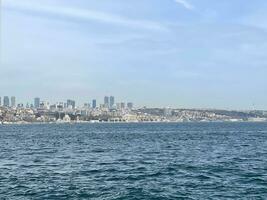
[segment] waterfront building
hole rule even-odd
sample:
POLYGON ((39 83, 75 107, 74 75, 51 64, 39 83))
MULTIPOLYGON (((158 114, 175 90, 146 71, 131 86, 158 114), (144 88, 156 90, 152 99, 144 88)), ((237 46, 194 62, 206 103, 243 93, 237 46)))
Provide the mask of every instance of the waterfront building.
POLYGON ((11 99, 11 107, 14 108, 16 107, 16 100, 15 96, 12 96, 11 99))
POLYGON ((3 103, 4 108, 5 107, 9 107, 10 105, 9 97, 8 96, 4 96, 3 103))
POLYGON ((172 111, 174 111, 170 108, 164 108, 164 116, 167 117, 172 116, 172 111))
POLYGON ((34 99, 34 108, 37 108, 35 109, 40 108, 40 99, 41 98, 37 97, 35 98, 34 99))
POLYGON ((109 103, 110 103, 109 107, 112 108, 114 107, 115 103, 115 97, 114 96, 110 96, 110 98, 109 103))
POLYGON ((109 108, 110 104, 109 106, 109 98, 110 97, 106 96, 104 98, 104 104, 106 108, 109 108))
POLYGON ((66 114, 63 118, 63 121, 66 122, 70 122, 71 120, 70 116, 66 114))
POLYGON ((95 109, 97 107, 97 103, 95 99, 92 101, 92 108, 95 109))

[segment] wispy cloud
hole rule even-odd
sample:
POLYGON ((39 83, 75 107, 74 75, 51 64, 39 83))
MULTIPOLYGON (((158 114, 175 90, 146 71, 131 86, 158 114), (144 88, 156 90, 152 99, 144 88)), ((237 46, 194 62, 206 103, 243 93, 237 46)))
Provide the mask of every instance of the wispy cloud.
POLYGON ((194 10, 195 8, 193 5, 186 0, 174 0, 175 2, 181 5, 187 9, 190 10, 194 10))
POLYGON ((146 20, 137 20, 128 18, 120 15, 103 12, 87 9, 67 7, 57 7, 47 6, 23 2, 15 0, 8 0, 10 1, 5 1, 3 6, 8 8, 20 10, 22 11, 37 12, 40 14, 44 14, 57 16, 61 18, 64 17, 70 19, 88 21, 97 21, 102 23, 106 23, 133 28, 162 31, 167 31, 168 29, 167 27, 157 22, 146 20))

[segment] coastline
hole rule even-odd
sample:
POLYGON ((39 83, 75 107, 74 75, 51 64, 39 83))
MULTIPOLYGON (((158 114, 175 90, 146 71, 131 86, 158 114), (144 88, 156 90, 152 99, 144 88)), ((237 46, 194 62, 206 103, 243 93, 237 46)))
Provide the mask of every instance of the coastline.
POLYGON ((62 122, 4 122, 0 123, 0 128, 1 126, 24 125, 68 125, 87 124, 192 124, 196 123, 200 124, 217 123, 240 124, 238 123, 252 123, 250 124, 261 123, 259 124, 267 123, 267 119, 266 121, 183 121, 185 122, 179 121, 162 121, 140 122, 130 122, 132 121, 124 122, 98 122, 82 121, 62 122))

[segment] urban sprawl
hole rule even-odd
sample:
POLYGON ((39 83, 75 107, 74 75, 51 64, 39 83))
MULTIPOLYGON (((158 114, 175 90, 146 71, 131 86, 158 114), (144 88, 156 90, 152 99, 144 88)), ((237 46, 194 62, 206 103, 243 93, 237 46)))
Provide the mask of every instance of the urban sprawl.
POLYGON ((39 123, 81 123, 120 122, 267 122, 267 112, 258 110, 248 111, 237 111, 208 109, 183 109, 161 108, 134 107, 134 104, 130 102, 126 103, 115 103, 115 96, 105 96, 102 104, 97 104, 97 100, 94 100, 90 103, 86 103, 82 106, 77 106, 75 101, 70 99, 65 102, 59 102, 55 104, 51 104, 47 101, 43 101, 39 98, 34 98, 32 104, 16 104, 16 97, 10 97, 6 96, 2 98, 0 96, 0 124, 16 124, 39 123))

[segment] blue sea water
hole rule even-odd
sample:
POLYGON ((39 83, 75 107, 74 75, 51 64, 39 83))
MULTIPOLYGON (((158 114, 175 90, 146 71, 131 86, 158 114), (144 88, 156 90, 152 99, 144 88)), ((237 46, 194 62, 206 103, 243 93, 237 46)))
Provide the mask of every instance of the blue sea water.
POLYGON ((120 200, 157 199, 267 199, 267 123, 179 123, 177 124, 82 124, 16 125, 0 126, 0 199, 116 199, 120 200))

